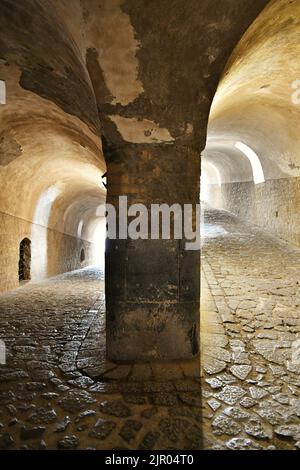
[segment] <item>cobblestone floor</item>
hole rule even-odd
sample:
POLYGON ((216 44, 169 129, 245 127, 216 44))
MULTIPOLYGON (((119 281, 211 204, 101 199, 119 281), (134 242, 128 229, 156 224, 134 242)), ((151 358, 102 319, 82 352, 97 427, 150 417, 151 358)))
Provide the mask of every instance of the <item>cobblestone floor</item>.
POLYGON ((264 234, 257 229, 244 225, 236 218, 225 212, 207 210, 205 214, 204 243, 202 254, 202 296, 201 319, 203 414, 204 448, 221 449, 300 449, 300 444, 300 304, 300 251, 264 234))
POLYGON ((7 349, 7 364, 0 366, 0 449, 192 449, 201 447, 201 401, 199 381, 189 378, 195 367, 195 362, 179 362, 175 364, 120 366, 105 360, 105 325, 104 314, 103 273, 98 269, 85 269, 56 277, 38 284, 29 284, 15 291, 0 296, 0 338, 5 341, 7 349))
POLYGON ((0 337, 7 345, 7 365, 0 365, 0 448, 9 449, 139 449, 296 449, 300 447, 300 361, 299 274, 300 252, 241 223, 228 213, 207 210, 205 214, 204 243, 202 255, 201 344, 201 379, 193 379, 198 364, 194 362, 178 362, 174 364, 118 365, 105 360, 103 274, 100 269, 88 268, 56 277, 38 284, 28 284, 15 291, 0 296, 0 337))

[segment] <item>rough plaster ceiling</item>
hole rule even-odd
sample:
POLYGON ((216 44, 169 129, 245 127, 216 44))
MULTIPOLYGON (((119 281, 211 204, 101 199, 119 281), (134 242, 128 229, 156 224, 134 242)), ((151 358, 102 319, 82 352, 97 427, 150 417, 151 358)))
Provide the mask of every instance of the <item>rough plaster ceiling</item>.
POLYGON ((224 66, 233 48, 247 28, 266 4, 268 0, 244 0, 242 7, 233 0, 188 0, 172 0, 160 0, 155 6, 147 0, 66 0, 5 0, 0 3, 0 79, 5 81, 7 89, 7 104, 0 106, 1 205, 0 210, 28 220, 34 220, 36 209, 43 196, 54 198, 48 224, 52 227, 75 235, 82 220, 88 220, 94 225, 97 208, 103 201, 105 193, 101 185, 101 175, 106 170, 102 151, 101 134, 109 141, 121 145, 127 142, 150 144, 164 143, 168 145, 184 143, 201 150, 205 142, 207 118, 211 102, 224 66))
POLYGON ((85 213, 93 208, 95 212, 100 202, 104 202, 105 194, 104 186, 101 189, 101 177, 106 168, 101 149, 100 139, 77 117, 66 114, 55 104, 21 88, 19 84, 19 72, 15 69, 8 67, 4 76, 7 88, 7 103, 0 107, 0 147, 1 163, 0 167, 1 189, 1 211, 40 224, 48 226, 72 235, 76 235, 77 223, 81 218, 85 219, 85 213), (36 214, 39 203, 46 207, 49 188, 57 188, 57 199, 53 200, 51 215, 47 221, 36 214), (64 213, 74 202, 78 202, 78 212, 73 211, 73 217, 64 218, 64 213))

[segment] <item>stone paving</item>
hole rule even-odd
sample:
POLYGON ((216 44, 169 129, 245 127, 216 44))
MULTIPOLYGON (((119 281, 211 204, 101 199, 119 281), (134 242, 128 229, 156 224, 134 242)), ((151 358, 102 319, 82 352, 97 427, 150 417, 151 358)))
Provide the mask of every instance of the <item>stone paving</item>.
POLYGON ((300 273, 300 250, 264 234, 259 230, 245 225, 229 213, 206 209, 203 231, 204 243, 202 254, 202 288, 201 321, 203 421, 204 448, 225 449, 300 449, 300 293, 299 289, 300 273))
POLYGON ((228 213, 206 209, 202 258, 201 338, 201 378, 194 378, 198 365, 196 361, 180 361, 170 364, 151 364, 119 365, 105 360, 105 328, 103 272, 98 268, 88 268, 59 276, 37 284, 28 284, 15 291, 0 296, 0 339, 4 340, 7 348, 7 364, 0 366, 0 449, 196 449, 300 449, 300 354, 299 281, 300 251, 243 224, 228 213))
POLYGON ((105 333, 103 273, 98 269, 85 269, 59 276, 38 284, 29 284, 14 291, 0 296, 0 338, 5 341, 7 349, 7 364, 0 366, 0 449, 192 449, 201 447, 201 400, 199 379, 190 378, 194 373, 195 362, 179 362, 174 364, 124 365, 120 366, 105 360, 105 333))

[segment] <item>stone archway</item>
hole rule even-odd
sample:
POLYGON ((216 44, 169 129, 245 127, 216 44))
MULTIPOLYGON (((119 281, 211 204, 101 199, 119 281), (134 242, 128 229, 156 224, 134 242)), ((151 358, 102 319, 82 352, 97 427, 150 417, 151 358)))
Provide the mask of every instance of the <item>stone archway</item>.
POLYGON ((25 238, 20 242, 19 251, 19 280, 20 282, 25 281, 29 281, 31 278, 31 240, 27 238, 25 238))

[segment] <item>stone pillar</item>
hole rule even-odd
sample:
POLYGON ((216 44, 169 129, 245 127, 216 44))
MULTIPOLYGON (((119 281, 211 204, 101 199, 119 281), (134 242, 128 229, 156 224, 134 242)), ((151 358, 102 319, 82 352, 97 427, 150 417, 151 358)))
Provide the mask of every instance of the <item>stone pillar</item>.
MULTIPOLYGON (((134 361, 138 362, 166 360, 189 359, 197 356, 199 351, 200 251, 186 251, 184 240, 169 239, 147 240, 118 240, 107 240, 106 253, 106 296, 107 318, 107 357, 115 361, 134 361)), ((128 204, 141 203, 148 207, 152 204, 199 204, 200 164, 200 154, 187 145, 167 144, 148 145, 126 144, 118 147, 106 148, 108 203, 118 206, 118 196, 123 195, 128 196, 128 204)))

